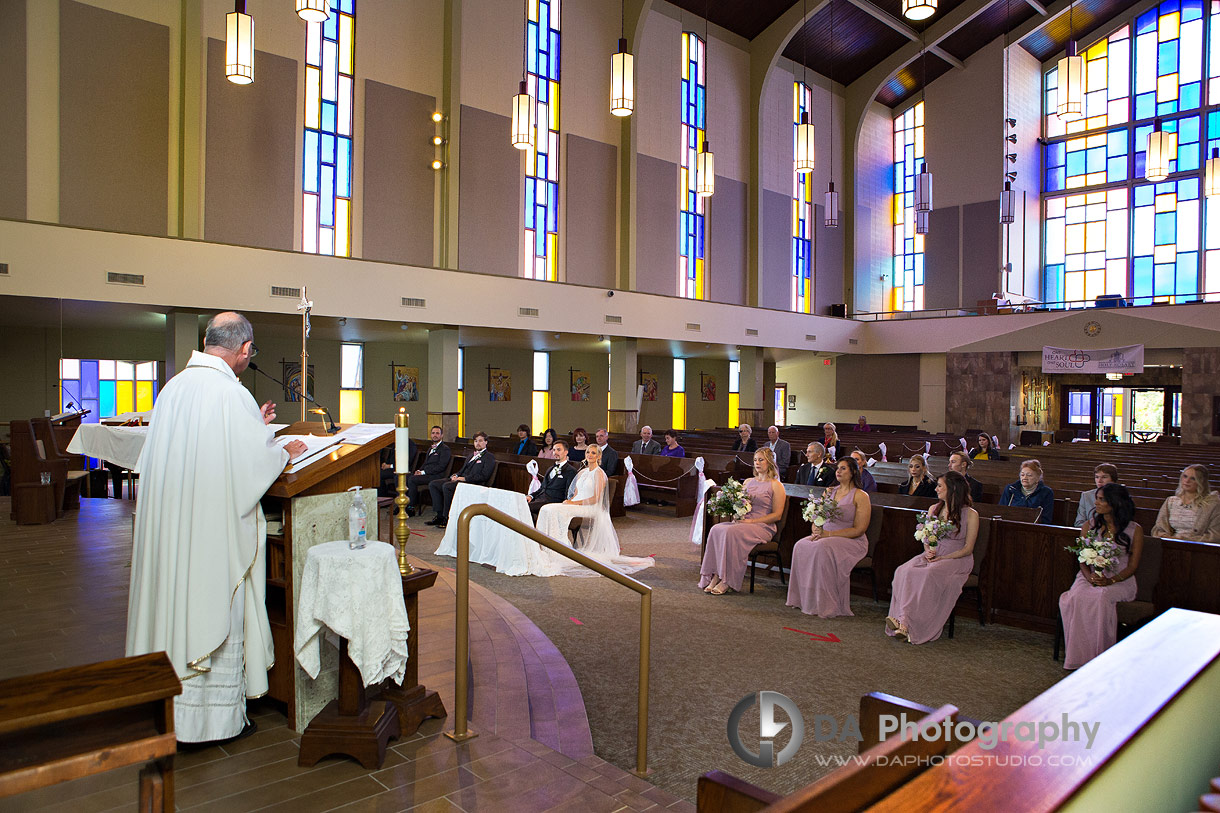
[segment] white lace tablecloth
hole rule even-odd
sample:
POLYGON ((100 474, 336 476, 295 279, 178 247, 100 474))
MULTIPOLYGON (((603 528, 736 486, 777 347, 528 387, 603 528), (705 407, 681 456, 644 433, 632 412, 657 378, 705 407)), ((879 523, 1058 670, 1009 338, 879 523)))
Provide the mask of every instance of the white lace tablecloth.
POLYGON ((295 653, 298 663, 312 678, 316 678, 320 669, 321 641, 327 629, 348 641, 348 655, 359 670, 365 686, 372 686, 390 676, 401 685, 408 656, 407 640, 409 628, 397 559, 393 545, 371 540, 364 549, 351 550, 346 539, 320 544, 309 549, 302 577, 296 619, 295 653))

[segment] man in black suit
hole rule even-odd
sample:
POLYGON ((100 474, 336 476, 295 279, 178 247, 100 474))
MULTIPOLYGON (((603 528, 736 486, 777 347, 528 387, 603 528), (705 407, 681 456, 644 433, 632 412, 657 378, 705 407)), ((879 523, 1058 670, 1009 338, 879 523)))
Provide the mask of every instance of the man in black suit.
POLYGON ((418 488, 422 486, 429 487, 432 482, 444 476, 448 472, 452 453, 448 446, 442 442, 442 428, 434 425, 430 431, 431 445, 424 459, 423 468, 415 471, 407 477, 408 517, 420 513, 418 488))
POLYGON ((529 425, 521 424, 517 430, 517 440, 510 444, 509 451, 517 455, 533 457, 538 455, 538 449, 531 439, 529 425))
POLYGON ((646 425, 640 429, 640 439, 634 442, 631 449, 631 454, 639 454, 656 455, 660 454, 662 448, 660 443, 653 439, 653 431, 651 427, 646 425))
POLYGON ((983 484, 968 474, 968 469, 972 465, 972 461, 967 452, 958 450, 950 454, 949 463, 949 468, 963 475, 967 482, 972 502, 977 503, 982 501, 983 484))
POLYGON ((618 454, 613 448, 608 445, 608 431, 603 428, 597 431, 595 436, 596 442, 602 453, 600 465, 608 477, 614 476, 619 462, 618 454))
POLYGON ((825 462, 825 447, 819 442, 810 442, 807 447, 805 455, 807 462, 798 469, 796 483, 803 485, 827 487, 835 483, 835 470, 833 466, 825 462))
POLYGON ((486 451, 487 437, 485 432, 480 431, 472 438, 475 451, 459 472, 453 475, 446 481, 435 480, 429 484, 433 505, 437 513, 435 518, 425 524, 443 527, 447 526, 449 506, 459 483, 466 482, 476 485, 488 485, 495 465, 495 459, 491 452, 486 451))
POLYGON ((541 473, 541 487, 531 495, 526 496, 527 503, 532 514, 536 517, 543 505, 550 503, 563 503, 567 498, 570 487, 577 473, 576 468, 568 462, 568 452, 567 443, 563 441, 556 441, 552 447, 556 455, 553 467, 541 473))

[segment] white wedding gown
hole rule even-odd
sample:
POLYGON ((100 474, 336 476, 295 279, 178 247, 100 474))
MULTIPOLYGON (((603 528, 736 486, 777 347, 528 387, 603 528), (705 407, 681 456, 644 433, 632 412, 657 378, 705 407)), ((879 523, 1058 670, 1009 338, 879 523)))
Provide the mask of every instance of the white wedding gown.
MULTIPOLYGON (((609 511, 609 492, 606 475, 600 467, 582 470, 574 482, 570 499, 578 502, 592 500, 589 504, 577 505, 562 503, 545 504, 539 512, 536 525, 538 531, 571 548, 568 531, 572 518, 582 518, 581 541, 575 549, 625 574, 629 574, 655 565, 651 557, 630 557, 621 554, 618 537, 613 527, 609 511)), ((538 560, 531 563, 530 572, 537 575, 595 576, 594 572, 538 544, 537 548, 538 560)))

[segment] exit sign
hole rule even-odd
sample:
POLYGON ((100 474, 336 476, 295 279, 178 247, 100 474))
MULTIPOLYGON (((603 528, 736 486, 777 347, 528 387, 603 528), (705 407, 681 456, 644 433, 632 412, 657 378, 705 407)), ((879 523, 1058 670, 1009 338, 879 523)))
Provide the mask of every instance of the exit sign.
POLYGON ((832 364, 832 359, 828 358, 827 358, 823 360, 823 365, 826 366, 831 366, 832 364))

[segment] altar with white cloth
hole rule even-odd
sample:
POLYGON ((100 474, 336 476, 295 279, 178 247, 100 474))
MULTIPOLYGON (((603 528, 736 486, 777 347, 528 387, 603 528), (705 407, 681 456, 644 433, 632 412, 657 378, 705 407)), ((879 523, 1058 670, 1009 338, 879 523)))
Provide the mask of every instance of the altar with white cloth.
MULTIPOLYGON (((485 517, 477 517, 471 522, 469 562, 485 564, 506 575, 552 575, 538 572, 537 566, 541 553, 537 543, 485 517)), ((465 507, 472 504, 486 504, 531 527, 535 524, 523 493, 471 484, 463 482, 457 486, 450 509, 450 521, 436 555, 457 557, 457 518, 465 507)))
POLYGON ((77 429, 67 447, 67 452, 101 459, 129 470, 134 471, 149 431, 149 426, 110 426, 99 424, 82 423, 77 429))

